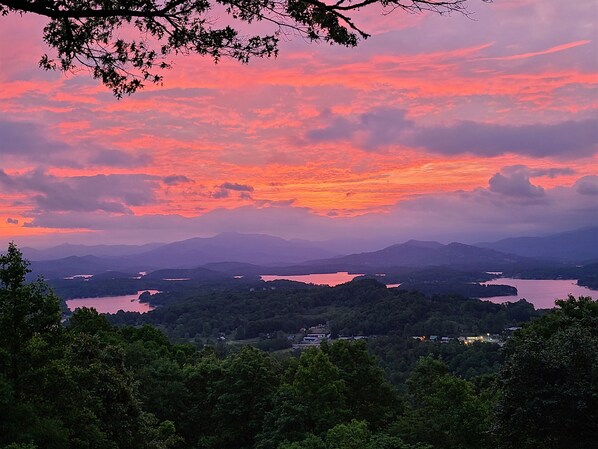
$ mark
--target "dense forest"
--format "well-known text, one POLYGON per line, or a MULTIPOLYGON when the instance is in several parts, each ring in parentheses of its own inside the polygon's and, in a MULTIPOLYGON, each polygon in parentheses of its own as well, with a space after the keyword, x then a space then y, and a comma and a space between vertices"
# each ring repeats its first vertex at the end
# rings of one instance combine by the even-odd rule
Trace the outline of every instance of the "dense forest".
POLYGON ((454 337, 465 334, 500 333, 507 327, 527 321, 537 314, 532 305, 524 300, 500 305, 455 295, 437 295, 427 296, 418 292, 395 288, 390 290, 373 279, 358 279, 335 287, 313 286, 286 281, 269 282, 267 288, 252 291, 232 290, 219 290, 183 295, 178 291, 152 296, 151 303, 162 306, 149 313, 119 312, 111 317, 111 323, 121 325, 153 324, 162 328, 174 339, 202 341, 222 334, 237 339, 250 339, 281 331, 286 334, 295 334, 302 328, 328 323, 332 336, 381 335, 397 335, 405 337, 420 335, 440 334, 454 337))
POLYGON ((156 309, 173 315, 172 324, 164 317, 164 326, 173 339, 151 324, 122 325, 129 319, 139 320, 140 316, 121 316, 118 327, 92 309, 79 309, 63 324, 59 300, 42 281, 26 283, 27 263, 13 244, 0 259, 0 449, 82 448, 135 449, 374 449, 592 448, 598 431, 598 302, 583 298, 558 301, 557 308, 538 317, 526 302, 506 308, 459 297, 430 297, 383 287, 369 279, 337 287, 260 291, 248 297, 237 292, 193 297, 156 309), (211 332, 234 332, 256 320, 263 331, 281 316, 293 316, 299 326, 312 317, 304 311, 319 310, 314 322, 326 317, 339 322, 336 332, 358 330, 386 334, 369 340, 328 342, 301 352, 268 353, 247 345, 206 346, 182 342, 185 335, 177 335, 176 313, 189 322, 210 323, 211 332), (436 323, 459 333, 518 321, 527 321, 500 350, 497 345, 419 342, 406 335, 436 323), (229 316, 236 311, 239 323, 229 316))

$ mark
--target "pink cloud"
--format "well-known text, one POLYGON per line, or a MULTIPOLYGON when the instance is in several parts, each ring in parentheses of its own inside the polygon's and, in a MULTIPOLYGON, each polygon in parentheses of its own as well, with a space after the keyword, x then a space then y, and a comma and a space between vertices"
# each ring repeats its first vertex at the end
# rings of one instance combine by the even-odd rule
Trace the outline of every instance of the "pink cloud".
MULTIPOLYGON (((441 204, 445 200, 470 219, 484 224, 485 218, 466 207, 478 208, 499 223, 507 207, 491 209, 488 200, 509 204, 517 197, 504 192, 545 192, 545 201, 557 198, 561 188, 572 196, 572 182, 581 178, 577 191, 592 192, 598 163, 591 132, 598 106, 594 92, 598 79, 595 55, 598 46, 592 34, 594 1, 582 0, 563 7, 559 0, 508 1, 472 6, 475 20, 457 15, 451 17, 360 14, 359 19, 374 35, 354 50, 306 43, 301 40, 284 41, 277 60, 256 60, 247 65, 222 60, 218 65, 196 56, 173 58, 174 68, 165 74, 165 83, 119 101, 86 73, 62 75, 38 70, 37 60, 46 50, 39 38, 44 21, 33 16, 1 18, 0 42, 14 41, 15 45, 0 45, 0 74, 0 163, 6 174, 23 178, 43 167, 44 179, 59 191, 80 178, 122 176, 137 180, 149 200, 130 202, 113 192, 107 196, 82 188, 90 204, 120 203, 84 213, 90 220, 83 222, 66 210, 34 216, 44 194, 30 189, 0 189, 0 215, 20 222, 0 228, 0 235, 8 237, 25 232, 51 232, 42 227, 23 228, 23 222, 53 218, 51 233, 77 228, 117 238, 119 222, 124 227, 160 225, 175 231, 203 223, 203 232, 216 232, 218 227, 238 226, 247 217, 247 229, 257 229, 270 219, 267 232, 300 232, 300 224, 321 233, 351 232, 359 226, 371 230, 401 222, 402 231, 423 232, 427 207, 447 213, 446 221, 429 211, 431 217, 456 228, 464 224, 441 204), (525 165, 537 171, 514 175, 496 168, 525 165), (110 232, 93 225, 93 218, 111 225, 110 232), (253 191, 224 188, 226 184, 252 187, 253 191), (569 172, 558 172, 566 158, 569 172), (498 173, 492 191, 487 181, 498 173), (555 176, 538 176, 540 169, 555 176)), ((525 229, 526 216, 523 210, 520 222, 507 224, 509 230, 525 229)), ((572 217, 572 211, 546 205, 546 210, 572 217)), ((133 181, 120 188, 136 190, 133 181)))

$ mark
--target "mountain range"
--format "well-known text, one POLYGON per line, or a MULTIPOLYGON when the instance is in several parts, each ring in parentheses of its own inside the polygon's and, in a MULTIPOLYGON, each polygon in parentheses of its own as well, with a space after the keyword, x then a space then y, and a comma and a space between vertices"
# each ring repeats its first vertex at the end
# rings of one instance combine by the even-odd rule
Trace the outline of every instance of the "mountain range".
POLYGON ((533 258, 554 260, 564 262, 598 262, 598 227, 591 227, 565 232, 545 237, 524 237, 503 239, 496 242, 477 243, 476 246, 487 248, 507 253, 533 258))
POLYGON ((438 242, 412 240, 377 250, 345 255, 323 248, 322 242, 299 240, 289 240, 262 234, 223 233, 210 238, 195 238, 168 244, 154 243, 140 246, 128 245, 101 245, 97 246, 63 245, 43 250, 23 248, 24 256, 32 260, 33 274, 41 274, 47 278, 71 276, 78 274, 95 274, 111 270, 135 273, 142 271, 150 272, 161 269, 189 269, 201 267, 216 271, 261 274, 279 269, 287 273, 294 272, 299 274, 315 270, 333 271, 390 269, 394 267, 416 267, 447 266, 488 270, 499 270, 517 264, 527 264, 546 260, 552 263, 581 263, 598 259, 598 226, 545 237, 524 237, 471 245, 455 242, 446 245, 438 242))
POLYGON ((421 241, 411 240, 401 244, 392 245, 377 251, 349 255, 332 259, 311 262, 311 264, 320 265, 334 264, 349 267, 362 267, 383 269, 393 267, 418 267, 441 266, 476 267, 491 270, 499 270, 506 266, 527 261, 525 257, 508 254, 493 250, 454 242, 447 245, 432 241, 421 241))

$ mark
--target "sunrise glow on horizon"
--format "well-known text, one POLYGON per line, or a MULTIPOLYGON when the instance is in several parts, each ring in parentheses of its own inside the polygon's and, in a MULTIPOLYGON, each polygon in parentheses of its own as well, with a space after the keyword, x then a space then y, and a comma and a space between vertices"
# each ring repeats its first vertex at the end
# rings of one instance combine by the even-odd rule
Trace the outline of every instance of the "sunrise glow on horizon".
POLYGON ((340 237, 387 236, 398 241, 411 238, 477 241, 485 238, 553 232, 598 224, 598 78, 597 9, 594 0, 582 0, 567 5, 555 0, 472 2, 473 18, 459 17, 366 14, 362 19, 373 36, 352 50, 294 39, 284 41, 277 59, 253 60, 247 65, 225 59, 218 63, 198 56, 177 57, 162 86, 152 86, 118 101, 105 87, 85 73, 66 75, 39 70, 38 59, 45 51, 40 37, 44 21, 36 16, 0 17, 0 228, 0 240, 42 245, 58 243, 140 243, 212 235, 222 231, 254 232, 316 240, 340 237))

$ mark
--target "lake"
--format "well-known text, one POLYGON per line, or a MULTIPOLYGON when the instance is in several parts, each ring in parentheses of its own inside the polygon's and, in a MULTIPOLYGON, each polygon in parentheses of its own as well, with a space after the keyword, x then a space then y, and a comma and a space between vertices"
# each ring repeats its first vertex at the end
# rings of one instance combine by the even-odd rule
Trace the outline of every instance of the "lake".
POLYGON ((349 282, 355 278, 363 274, 350 274, 347 272, 337 272, 335 273, 314 274, 302 275, 283 276, 281 275, 261 275, 261 279, 265 281, 282 280, 287 280, 320 285, 335 286, 344 283, 349 282))
MULTIPOLYGON (((483 284, 504 284, 516 287, 518 291, 518 296, 502 296, 485 298, 481 298, 495 303, 515 302, 522 298, 533 304, 535 308, 553 308, 555 299, 566 299, 569 293, 577 297, 582 296, 589 296, 595 299, 598 298, 598 291, 594 291, 576 284, 577 280, 533 280, 506 278, 498 278, 483 284)), ((346 272, 287 276, 281 275, 262 275, 261 279, 265 281, 280 280, 288 280, 321 285, 335 286, 344 283, 349 282, 362 274, 350 274, 346 272)), ((401 284, 388 284, 388 288, 397 287, 401 284)))
POLYGON ((141 290, 135 294, 116 296, 71 299, 66 301, 67 307, 72 311, 83 307, 94 308, 100 313, 115 313, 121 310, 129 312, 147 313, 154 308, 147 303, 141 303, 138 296, 146 291, 152 295, 160 292, 157 290, 141 290))
POLYGON ((491 285, 501 284, 510 285, 516 287, 518 291, 518 296, 505 296, 482 298, 484 300, 488 300, 495 303, 514 302, 524 298, 535 306, 536 309, 541 308, 554 308, 554 299, 566 299, 569 293, 576 297, 583 296, 589 296, 595 299, 598 298, 598 291, 593 290, 576 284, 577 280, 536 280, 505 278, 498 278, 485 283, 491 285))

